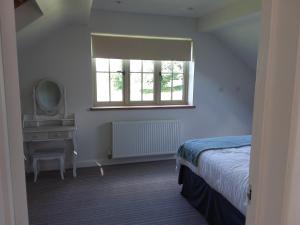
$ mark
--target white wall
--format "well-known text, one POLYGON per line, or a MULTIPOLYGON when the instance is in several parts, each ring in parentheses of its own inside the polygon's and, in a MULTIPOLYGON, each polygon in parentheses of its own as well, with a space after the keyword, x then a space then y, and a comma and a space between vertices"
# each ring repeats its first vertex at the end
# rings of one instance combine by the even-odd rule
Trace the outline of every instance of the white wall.
POLYGON ((22 105, 23 113, 32 112, 32 106, 31 93, 34 82, 41 78, 50 77, 59 81, 67 88, 68 96, 68 108, 70 112, 75 112, 78 120, 78 130, 79 160, 84 165, 88 165, 91 160, 98 159, 107 160, 107 152, 111 146, 111 133, 110 122, 114 120, 178 119, 183 122, 183 139, 213 136, 246 134, 251 132, 252 114, 252 104, 255 76, 242 61, 235 57, 212 36, 205 34, 196 33, 196 21, 192 19, 161 16, 149 16, 133 14, 93 11, 89 26, 81 25, 71 25, 51 34, 45 39, 33 45, 19 49, 19 62, 22 105), (92 83, 90 45, 90 32, 165 36, 188 37, 193 38, 195 47, 195 78, 194 101, 197 109, 140 110, 120 111, 100 111, 92 112, 88 110, 92 105, 92 83))

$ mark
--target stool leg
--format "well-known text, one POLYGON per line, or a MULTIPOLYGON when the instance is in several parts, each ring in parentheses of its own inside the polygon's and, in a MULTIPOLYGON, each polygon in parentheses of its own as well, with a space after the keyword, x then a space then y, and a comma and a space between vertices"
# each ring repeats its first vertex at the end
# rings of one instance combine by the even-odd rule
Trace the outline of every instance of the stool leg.
POLYGON ((34 182, 38 181, 37 180, 38 173, 37 169, 38 171, 37 166, 37 159, 33 159, 33 166, 34 178, 34 182))
POLYGON ((64 158, 60 158, 59 162, 60 160, 60 169, 61 179, 64 180, 64 158))
POLYGON ((40 163, 38 159, 37 161, 37 177, 39 175, 40 171, 40 163))

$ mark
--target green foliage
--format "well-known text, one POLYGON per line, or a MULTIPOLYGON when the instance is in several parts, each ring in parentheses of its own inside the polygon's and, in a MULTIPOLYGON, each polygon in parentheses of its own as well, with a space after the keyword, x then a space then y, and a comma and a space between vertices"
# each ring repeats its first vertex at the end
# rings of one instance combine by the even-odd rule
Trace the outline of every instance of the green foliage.
MULTIPOLYGON (((163 74, 161 77, 161 91, 164 92, 169 92, 171 89, 171 85, 172 79, 175 80, 181 80, 182 78, 182 74, 176 73, 174 73, 172 77, 172 74, 163 74)), ((173 91, 178 91, 183 89, 183 85, 178 85, 174 86, 173 84, 173 91)))
MULTIPOLYGON (((165 73, 167 74, 162 74, 161 79, 161 91, 164 92, 170 92, 171 90, 171 85, 172 79, 175 80, 181 80, 182 78, 182 74, 178 73, 174 73, 172 77, 172 74, 170 73, 165 73)), ((112 78, 111 77, 114 89, 118 90, 122 90, 123 88, 123 75, 121 74, 115 74, 112 78)), ((183 89, 183 85, 175 85, 177 86, 173 86, 173 91, 179 91, 183 89)), ((143 93, 146 94, 153 93, 153 89, 143 89, 143 93)), ((152 84, 153 81, 147 81, 148 84, 152 84)))
POLYGON ((112 79, 113 85, 116 90, 122 90, 123 88, 123 75, 120 73, 117 74, 112 77, 112 79))

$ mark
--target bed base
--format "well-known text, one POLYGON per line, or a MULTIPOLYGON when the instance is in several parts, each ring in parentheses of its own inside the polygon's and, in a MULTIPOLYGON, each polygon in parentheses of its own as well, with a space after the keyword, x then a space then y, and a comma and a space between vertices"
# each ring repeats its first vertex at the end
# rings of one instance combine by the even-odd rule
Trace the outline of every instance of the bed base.
POLYGON ((181 194, 187 199, 189 203, 199 211, 205 218, 210 225, 245 225, 245 216, 238 210, 226 199, 219 193, 213 189, 199 176, 194 173, 187 167, 182 165, 180 168, 179 179, 179 184, 182 184, 182 189, 181 194))

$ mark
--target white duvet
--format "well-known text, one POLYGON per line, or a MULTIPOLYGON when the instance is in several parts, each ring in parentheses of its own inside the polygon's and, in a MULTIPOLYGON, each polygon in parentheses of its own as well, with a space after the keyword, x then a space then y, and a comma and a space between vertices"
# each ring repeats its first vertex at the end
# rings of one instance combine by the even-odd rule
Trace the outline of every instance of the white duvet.
POLYGON ((234 206, 242 213, 246 216, 247 202, 247 192, 249 176, 249 172, 250 154, 251 146, 245 146, 247 147, 225 149, 219 150, 209 150, 201 154, 199 159, 198 168, 178 156, 177 161, 178 165, 182 164, 188 167, 195 173, 204 179, 210 186, 212 188, 221 194, 234 206))

